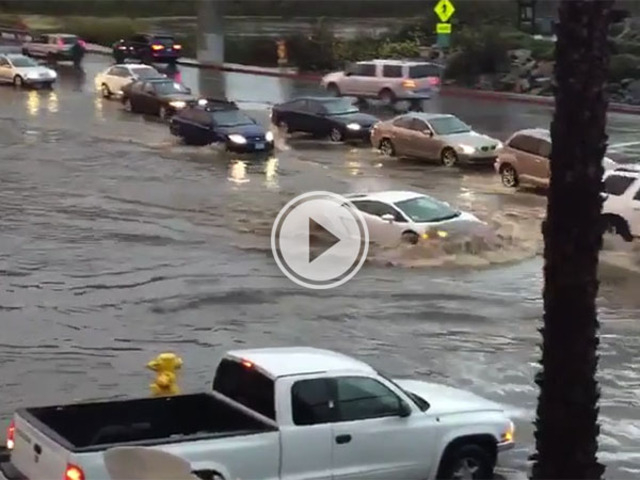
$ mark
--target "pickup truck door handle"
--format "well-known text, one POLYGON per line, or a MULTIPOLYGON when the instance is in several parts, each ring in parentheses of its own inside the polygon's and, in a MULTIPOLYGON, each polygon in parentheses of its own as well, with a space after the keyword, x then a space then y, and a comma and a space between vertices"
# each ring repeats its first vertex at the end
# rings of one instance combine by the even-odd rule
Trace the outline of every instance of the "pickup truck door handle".
POLYGON ((352 438, 350 434, 342 434, 344 435, 339 435, 335 437, 335 440, 337 444, 345 444, 350 442, 352 438))

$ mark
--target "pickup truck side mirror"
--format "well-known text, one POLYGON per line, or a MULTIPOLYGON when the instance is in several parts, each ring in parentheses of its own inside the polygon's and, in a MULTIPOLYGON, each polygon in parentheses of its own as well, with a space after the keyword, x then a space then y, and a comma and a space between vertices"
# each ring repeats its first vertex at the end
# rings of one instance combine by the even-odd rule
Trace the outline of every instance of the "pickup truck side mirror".
POLYGON ((405 402, 401 400, 400 403, 399 407, 398 416, 404 418, 410 416, 412 412, 410 406, 405 402))

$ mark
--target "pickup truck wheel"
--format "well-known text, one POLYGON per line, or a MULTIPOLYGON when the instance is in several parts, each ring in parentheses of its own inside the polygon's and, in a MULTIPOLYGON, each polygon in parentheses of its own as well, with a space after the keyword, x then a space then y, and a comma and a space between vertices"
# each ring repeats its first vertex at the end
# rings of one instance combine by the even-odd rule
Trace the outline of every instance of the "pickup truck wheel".
POLYGON ((471 444, 469 445, 464 445, 451 452, 446 454, 447 456, 443 461, 445 462, 438 478, 441 480, 488 480, 493 478, 493 474, 494 466, 491 460, 489 453, 479 446, 471 444))
POLYGON ((512 165, 506 164, 500 168, 500 172, 501 180, 503 185, 509 188, 514 188, 518 186, 519 181, 517 173, 515 169, 512 165))
POLYGON ((101 91, 103 98, 107 98, 107 99, 111 97, 111 92, 109 88, 106 84, 103 83, 101 86, 101 91))

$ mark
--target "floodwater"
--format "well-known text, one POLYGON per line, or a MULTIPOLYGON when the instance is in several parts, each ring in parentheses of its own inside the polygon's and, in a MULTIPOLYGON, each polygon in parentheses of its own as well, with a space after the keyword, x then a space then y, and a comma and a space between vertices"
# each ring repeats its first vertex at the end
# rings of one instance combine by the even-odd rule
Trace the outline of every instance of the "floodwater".
MULTIPOLYGON (((504 404, 516 421, 520 445, 506 457, 508 468, 523 468, 531 448, 536 389, 532 381, 538 356, 541 297, 540 223, 545 207, 544 197, 535 192, 515 192, 504 189, 491 171, 446 169, 413 161, 383 159, 369 148, 299 138, 280 140, 275 157, 255 160, 230 156, 209 148, 180 147, 160 122, 124 113, 117 102, 103 100, 94 93, 93 78, 106 65, 101 58, 88 57, 84 78, 60 66, 60 84, 54 92, 0 89, 0 310, 3 328, 0 340, 0 375, 4 383, 0 400, 0 421, 6 422, 18 406, 59 403, 99 398, 147 395, 151 374, 143 366, 159 352, 176 351, 185 361, 181 384, 185 390, 209 389, 215 363, 228 348, 309 345, 339 350, 362 359, 392 375, 417 377, 465 388, 504 404), (333 291, 311 291, 297 287, 280 273, 269 253, 268 234, 278 209, 296 194, 311 190, 346 192, 405 187, 427 192, 473 212, 496 227, 503 241, 498 247, 479 252, 452 252, 426 247, 374 252, 370 261, 352 281, 333 291)), ((600 381, 603 389, 601 455, 612 478, 636 478, 640 443, 640 395, 637 276, 609 266, 604 270, 599 304, 602 329, 600 381)), ((301 93, 315 92, 315 87, 281 79, 185 70, 180 71, 182 80, 205 95, 225 94, 265 122, 268 105, 301 93)), ((480 130, 504 140, 513 129, 549 125, 549 108, 441 97, 432 101, 430 109, 455 113, 480 130)), ((636 155, 637 118, 612 114, 610 121, 611 143, 629 155, 636 155)))

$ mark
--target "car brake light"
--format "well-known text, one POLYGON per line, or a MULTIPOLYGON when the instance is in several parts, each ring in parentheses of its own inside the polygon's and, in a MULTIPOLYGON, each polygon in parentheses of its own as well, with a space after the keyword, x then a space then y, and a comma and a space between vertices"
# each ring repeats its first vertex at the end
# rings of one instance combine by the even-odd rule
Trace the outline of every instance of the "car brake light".
POLYGON ((183 47, 179 44, 174 44, 173 47, 173 49, 178 50, 179 50, 183 47))
POLYGON ((440 83, 440 78, 438 77, 428 77, 428 83, 431 85, 439 85, 440 83))
POLYGON ((402 84, 404 88, 415 88, 416 86, 416 85, 415 81, 411 80, 404 80, 402 84))
POLYGON ((61 47, 65 46, 64 45, 64 41, 63 43, 62 39, 58 38, 57 41, 57 45, 61 47))
POLYGON ((164 46, 155 44, 153 45, 151 45, 152 50, 157 51, 164 49, 164 46))
POLYGON ((12 419, 7 430, 6 448, 9 450, 13 449, 15 445, 15 423, 12 419))
POLYGON ((85 476, 83 470, 79 467, 75 465, 71 464, 67 464, 64 475, 63 480, 85 480, 85 476))
POLYGON ((247 360, 242 360, 241 363, 244 367, 248 368, 252 368, 253 367, 253 363, 247 360))
POLYGON ((85 48, 86 47, 86 43, 82 40, 81 39, 77 42, 79 43, 81 47, 85 48))

